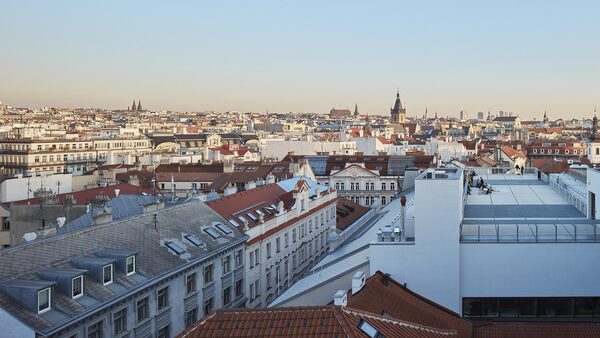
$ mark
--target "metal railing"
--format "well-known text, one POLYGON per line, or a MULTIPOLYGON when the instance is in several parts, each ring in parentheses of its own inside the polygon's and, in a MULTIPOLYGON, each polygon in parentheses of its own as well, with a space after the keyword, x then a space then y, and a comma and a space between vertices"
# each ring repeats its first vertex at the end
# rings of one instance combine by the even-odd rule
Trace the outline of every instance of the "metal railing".
POLYGON ((497 224, 481 225, 461 224, 461 228, 460 243, 538 243, 561 242, 583 242, 588 243, 593 242, 597 243, 600 242, 600 235, 599 224, 592 223, 588 224, 560 224, 497 224))

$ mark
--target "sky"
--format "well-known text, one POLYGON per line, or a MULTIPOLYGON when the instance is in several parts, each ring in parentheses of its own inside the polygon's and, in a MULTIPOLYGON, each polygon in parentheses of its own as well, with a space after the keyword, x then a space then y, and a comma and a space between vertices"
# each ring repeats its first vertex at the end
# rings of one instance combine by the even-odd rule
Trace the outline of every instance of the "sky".
POLYGON ((388 114, 398 89, 408 116, 420 115, 426 109, 441 116, 457 116, 462 109, 472 118, 479 111, 509 111, 526 118, 541 118, 545 109, 551 119, 589 116, 600 102, 600 1, 505 0, 499 1, 324 1, 320 0, 288 1, 176 1, 0 0, 0 100, 5 104, 34 107, 99 107, 123 109, 139 98, 144 107, 156 110, 274 112, 328 112, 332 107, 353 109, 357 103, 361 113, 388 114))

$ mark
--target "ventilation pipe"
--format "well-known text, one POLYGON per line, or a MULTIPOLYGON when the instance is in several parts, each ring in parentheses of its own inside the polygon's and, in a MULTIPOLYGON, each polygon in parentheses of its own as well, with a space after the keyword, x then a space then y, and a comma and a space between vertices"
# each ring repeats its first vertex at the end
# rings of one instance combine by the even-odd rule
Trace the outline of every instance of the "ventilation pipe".
POLYGON ((402 195, 400 199, 401 207, 401 237, 402 235, 401 241, 404 242, 405 240, 405 223, 406 203, 406 196, 404 195, 402 195))

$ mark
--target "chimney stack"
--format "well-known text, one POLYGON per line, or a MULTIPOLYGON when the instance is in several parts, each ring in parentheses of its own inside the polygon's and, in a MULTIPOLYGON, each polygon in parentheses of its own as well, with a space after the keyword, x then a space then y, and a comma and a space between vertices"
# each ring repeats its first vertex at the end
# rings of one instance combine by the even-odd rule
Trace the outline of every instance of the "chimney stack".
POLYGON ((402 195, 400 199, 401 207, 401 234, 402 238, 401 241, 405 241, 405 226, 406 200, 406 196, 404 195, 402 195))
POLYGON ((360 291, 365 284, 365 273, 362 271, 358 271, 353 275, 352 280, 352 293, 353 295, 360 291))
POLYGON ((336 292, 334 296, 334 305, 336 306, 340 306, 345 307, 347 304, 347 291, 345 290, 340 290, 336 292))

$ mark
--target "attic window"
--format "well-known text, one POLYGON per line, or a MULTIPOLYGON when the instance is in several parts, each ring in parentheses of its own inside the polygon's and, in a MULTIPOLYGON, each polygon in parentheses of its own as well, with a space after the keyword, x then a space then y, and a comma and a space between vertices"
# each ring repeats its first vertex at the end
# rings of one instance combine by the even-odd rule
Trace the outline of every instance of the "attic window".
POLYGON ((199 238, 194 235, 186 235, 185 238, 195 246, 198 247, 202 245, 203 243, 199 238))
POLYGON ((257 215, 262 216, 264 217, 265 215, 261 210, 257 209, 255 210, 256 214, 259 214, 257 215))
POLYGON ((38 297, 38 314, 44 313, 50 310, 51 308, 51 288, 47 288, 42 290, 38 291, 37 295, 38 297))
POLYGON ((111 264, 104 266, 102 272, 103 270, 103 285, 108 285, 113 283, 113 265, 111 264))
POLYGON ((164 244, 178 255, 185 253, 185 249, 178 244, 173 242, 168 242, 164 244))
POLYGON ((249 222, 242 216, 237 216, 240 221, 245 224, 249 222))
POLYGON ((239 227, 239 224, 234 220, 233 219, 229 219, 228 222, 235 227, 239 227))
POLYGON ((83 296, 83 285, 84 281, 83 276, 78 276, 72 279, 72 298, 75 299, 80 297, 83 296))
POLYGON ((212 239, 216 239, 220 237, 220 234, 212 228, 205 228, 204 231, 212 237, 214 238, 212 239))
POLYGON ((221 231, 225 234, 231 234, 232 232, 232 230, 226 227, 224 224, 220 223, 216 223, 215 226, 221 231))
POLYGON ((258 220, 256 216, 255 216, 250 212, 246 213, 247 217, 248 215, 252 220, 256 222, 258 220))
POLYGON ((136 257, 134 256, 130 256, 126 258, 126 275, 128 276, 134 274, 136 271, 136 257))
POLYGON ((361 320, 358 325, 358 328, 369 337, 373 338, 378 337, 380 337, 379 333, 377 329, 367 322, 363 320, 361 320))
POLYGON ((274 204, 270 204, 270 206, 273 210, 277 210, 277 208, 274 204))

